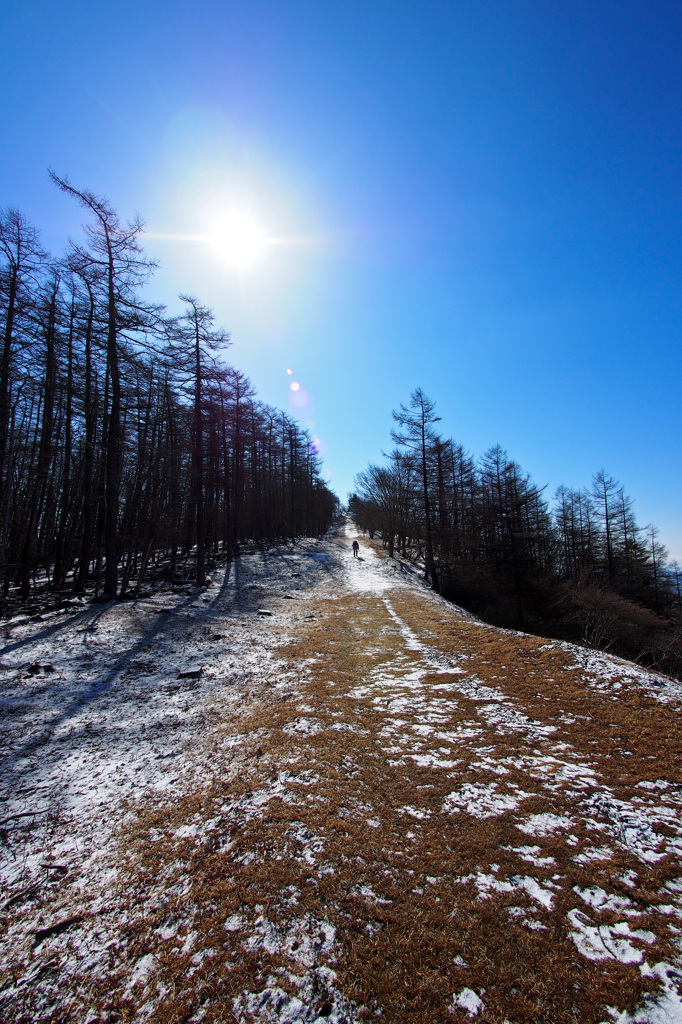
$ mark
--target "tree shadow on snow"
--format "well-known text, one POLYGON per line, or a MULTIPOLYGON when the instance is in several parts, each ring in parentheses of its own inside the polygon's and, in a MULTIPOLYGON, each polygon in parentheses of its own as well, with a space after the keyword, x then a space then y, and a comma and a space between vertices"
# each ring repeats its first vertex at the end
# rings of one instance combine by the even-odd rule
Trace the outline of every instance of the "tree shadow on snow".
MULTIPOLYGON (((196 601, 198 595, 195 591, 172 608, 158 609, 153 621, 139 638, 123 651, 101 679, 81 681, 82 689, 74 695, 65 708, 43 724, 36 723, 39 730, 13 751, 0 765, 0 769, 6 769, 13 763, 51 741, 56 731, 73 716, 109 692, 133 660, 140 655, 155 637, 168 629, 170 622, 196 601)), ((94 609, 90 608, 64 622, 52 625, 37 633, 7 646, 2 652, 3 656, 36 643, 54 638, 67 627, 74 628, 83 633, 94 632, 107 613, 121 608, 121 603, 109 602, 94 609)), ((233 564, 227 563, 219 590, 205 608, 194 608, 199 614, 193 617, 193 624, 226 617, 225 611, 218 611, 217 605, 226 597, 233 564)), ((77 681, 66 683, 58 677, 52 684, 22 698, 22 704, 36 698, 41 704, 50 702, 50 690, 53 694, 52 701, 57 705, 63 697, 66 687, 73 695, 73 689, 79 685, 77 681)), ((157 689, 160 680, 156 676, 149 679, 149 688, 157 689)))

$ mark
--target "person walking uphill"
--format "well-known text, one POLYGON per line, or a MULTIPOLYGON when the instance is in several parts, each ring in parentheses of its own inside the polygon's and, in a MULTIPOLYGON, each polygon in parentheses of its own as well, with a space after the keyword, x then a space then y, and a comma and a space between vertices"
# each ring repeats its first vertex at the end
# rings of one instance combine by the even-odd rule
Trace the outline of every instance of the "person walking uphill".
POLYGON ((353 551, 353 556, 357 558, 359 551, 359 544, 357 540, 358 539, 354 540, 352 545, 353 551))

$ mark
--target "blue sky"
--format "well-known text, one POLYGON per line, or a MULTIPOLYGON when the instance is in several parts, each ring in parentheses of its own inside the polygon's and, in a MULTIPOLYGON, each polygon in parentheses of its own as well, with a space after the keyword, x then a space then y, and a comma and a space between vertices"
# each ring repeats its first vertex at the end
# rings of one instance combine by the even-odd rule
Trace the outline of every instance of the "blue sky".
POLYGON ((140 211, 148 227, 147 250, 162 262, 148 295, 178 309, 177 292, 194 292, 232 335, 231 361, 250 375, 262 399, 296 414, 322 440, 331 484, 344 500, 355 473, 390 447, 391 411, 419 385, 436 401, 443 428, 478 456, 499 441, 540 484, 583 486, 603 466, 632 494, 640 523, 655 521, 672 554, 682 560, 681 420, 679 416, 682 109, 682 10, 679 3, 415 2, 272 0, 101 4, 26 1, 3 15, 1 204, 18 207, 41 228, 45 244, 58 253, 82 221, 82 211, 48 182, 46 167, 108 197, 124 217, 140 211), (258 262, 237 271, 205 239, 230 209, 244 211, 261 225, 268 241, 258 262), (291 406, 294 378, 307 405, 291 406))

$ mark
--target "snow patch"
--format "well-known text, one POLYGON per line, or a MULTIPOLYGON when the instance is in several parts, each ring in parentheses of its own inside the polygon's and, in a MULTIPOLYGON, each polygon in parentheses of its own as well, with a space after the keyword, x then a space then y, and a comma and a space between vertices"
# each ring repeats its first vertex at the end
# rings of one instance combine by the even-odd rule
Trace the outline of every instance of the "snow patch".
POLYGON ((640 963, 643 959, 643 952, 631 943, 632 939, 650 944, 655 942, 655 935, 649 931, 639 930, 631 931, 629 922, 619 922, 614 925, 597 925, 578 909, 572 909, 567 916, 573 930, 568 933, 582 955, 593 961, 612 959, 622 963, 640 963))
POLYGON ((561 830, 568 829, 572 824, 572 820, 566 816, 562 815, 557 815, 550 812, 545 812, 532 815, 515 826, 526 834, 537 836, 544 836, 561 830))
POLYGON ((446 797, 443 806, 445 812, 465 811, 474 817, 483 819, 500 815, 517 808, 523 799, 531 795, 522 791, 503 793, 499 792, 495 784, 489 785, 466 783, 458 791, 454 791, 446 797))
POLYGON ((464 987, 459 993, 453 994, 450 1012, 455 1012, 457 1007, 463 1009, 473 1018, 477 1016, 484 1008, 484 1004, 482 1000, 476 992, 470 988, 464 987))

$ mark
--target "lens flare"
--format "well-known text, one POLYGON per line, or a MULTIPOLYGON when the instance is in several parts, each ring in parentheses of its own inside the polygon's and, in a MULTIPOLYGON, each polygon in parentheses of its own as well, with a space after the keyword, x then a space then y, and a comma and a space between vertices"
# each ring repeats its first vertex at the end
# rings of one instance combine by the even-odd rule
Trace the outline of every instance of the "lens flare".
POLYGON ((299 383, 294 381, 290 385, 290 389, 292 392, 296 392, 300 391, 300 385, 299 383))
POLYGON ((298 385, 297 389, 294 389, 292 384, 292 392, 290 396, 290 402, 293 407, 299 410, 303 410, 308 405, 310 396, 307 391, 298 385))
POLYGON ((327 447, 324 441, 313 434, 312 438, 311 449, 315 455, 322 457, 326 453, 327 447))

